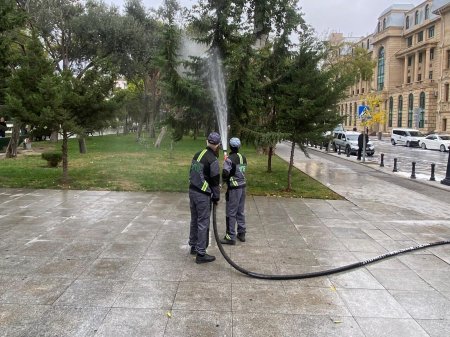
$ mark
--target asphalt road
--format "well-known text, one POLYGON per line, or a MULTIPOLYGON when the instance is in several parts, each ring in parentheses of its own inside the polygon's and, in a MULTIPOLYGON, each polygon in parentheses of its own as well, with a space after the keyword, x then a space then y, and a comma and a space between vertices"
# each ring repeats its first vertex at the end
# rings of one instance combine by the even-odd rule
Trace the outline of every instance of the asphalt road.
MULTIPOLYGON (((450 199, 449 192, 450 191, 439 188, 438 181, 436 187, 429 184, 425 184, 419 179, 410 179, 403 177, 398 174, 389 174, 384 171, 377 170, 378 164, 372 164, 362 165, 361 163, 352 161, 346 159, 345 155, 339 156, 331 156, 324 152, 318 151, 314 151, 313 154, 341 165, 344 165, 350 168, 355 172, 362 175, 369 175, 395 185, 415 191, 433 199, 442 201, 450 199)), ((408 148, 402 149, 395 147, 394 151, 399 150, 400 153, 407 153, 415 154, 421 151, 426 152, 425 150, 408 148)), ((405 163, 411 156, 404 155, 402 158, 405 163)), ((368 159, 372 162, 372 157, 368 159)), ((441 179, 445 177, 444 173, 441 179)), ((393 147, 392 145, 388 144, 388 145, 393 147)))

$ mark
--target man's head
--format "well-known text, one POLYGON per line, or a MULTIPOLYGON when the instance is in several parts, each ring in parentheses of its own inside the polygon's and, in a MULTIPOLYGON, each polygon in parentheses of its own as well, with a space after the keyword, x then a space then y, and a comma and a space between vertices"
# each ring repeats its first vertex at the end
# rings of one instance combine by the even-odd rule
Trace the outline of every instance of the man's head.
POLYGON ((239 139, 240 138, 234 137, 232 138, 231 138, 229 142, 231 151, 234 152, 238 152, 238 150, 241 146, 241 143, 239 139))
POLYGON ((212 132, 208 135, 207 139, 207 143, 208 147, 209 147, 215 151, 217 151, 221 143, 221 139, 220 135, 216 132, 212 132))

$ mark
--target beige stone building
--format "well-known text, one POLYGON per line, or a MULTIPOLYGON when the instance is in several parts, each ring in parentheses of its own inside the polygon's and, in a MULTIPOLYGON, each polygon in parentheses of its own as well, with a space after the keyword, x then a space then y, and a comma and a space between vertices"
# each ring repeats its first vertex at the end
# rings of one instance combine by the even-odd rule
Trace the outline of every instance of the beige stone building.
POLYGON ((347 98, 339 103, 339 110, 344 119, 344 128, 350 129, 356 126, 361 129, 358 114, 358 106, 365 104, 365 98, 367 94, 372 93, 379 95, 382 99, 382 107, 386 112, 386 120, 384 125, 375 125, 371 126, 372 131, 390 132, 391 128, 400 127, 417 128, 426 133, 435 131, 442 132, 450 132, 450 0, 427 0, 416 6, 406 4, 392 5, 379 16, 374 33, 358 40, 353 46, 360 46, 365 48, 375 62, 374 76, 371 81, 360 81, 349 88, 347 98))

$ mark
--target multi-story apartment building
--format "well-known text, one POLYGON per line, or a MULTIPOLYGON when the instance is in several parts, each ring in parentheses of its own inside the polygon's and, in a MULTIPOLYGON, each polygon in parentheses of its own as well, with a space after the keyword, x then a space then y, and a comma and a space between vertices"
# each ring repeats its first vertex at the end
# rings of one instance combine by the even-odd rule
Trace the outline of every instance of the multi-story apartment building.
POLYGON ((417 128, 425 132, 437 131, 442 132, 450 131, 450 0, 427 0, 416 6, 407 4, 393 5, 385 10, 379 17, 374 33, 359 40, 354 46, 359 46, 365 48, 375 62, 374 75, 370 81, 360 81, 349 88, 347 98, 341 101, 338 107, 341 114, 344 118, 344 127, 350 128, 355 126, 359 127, 360 122, 357 115, 358 105, 364 105, 366 95, 371 93, 381 97, 383 108, 386 112, 386 120, 384 125, 372 125, 372 131, 388 132, 395 127, 410 127, 417 128))

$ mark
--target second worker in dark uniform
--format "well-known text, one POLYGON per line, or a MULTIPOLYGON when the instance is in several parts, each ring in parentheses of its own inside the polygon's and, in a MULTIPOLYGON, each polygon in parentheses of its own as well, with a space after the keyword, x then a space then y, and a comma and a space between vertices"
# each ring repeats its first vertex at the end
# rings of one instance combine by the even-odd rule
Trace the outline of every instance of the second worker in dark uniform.
POLYGON ((245 210, 246 182, 245 173, 247 166, 247 158, 238 151, 241 146, 240 138, 232 137, 229 142, 231 151, 229 155, 225 160, 223 166, 222 177, 223 183, 227 183, 226 202, 226 235, 221 241, 222 244, 229 244, 234 245, 236 242, 236 238, 245 243, 246 226, 245 219, 245 210), (237 224, 237 234, 236 231, 236 222, 237 224))

